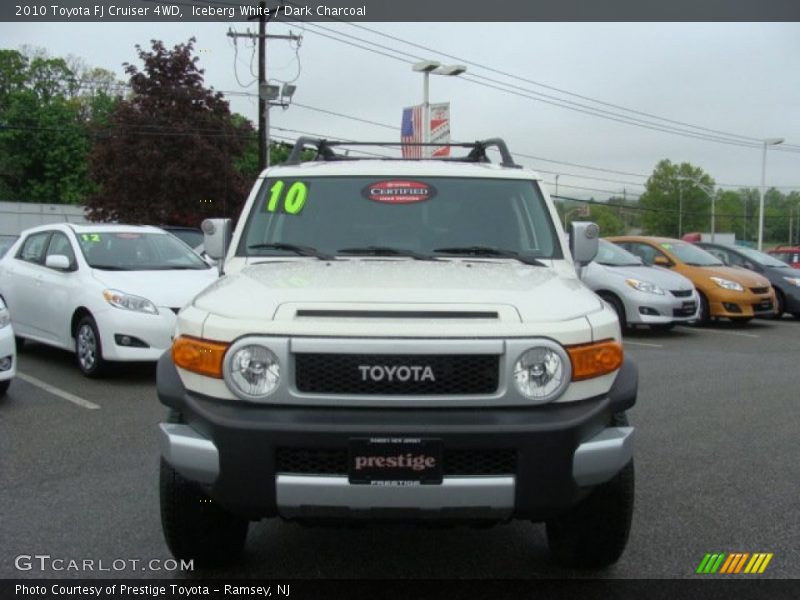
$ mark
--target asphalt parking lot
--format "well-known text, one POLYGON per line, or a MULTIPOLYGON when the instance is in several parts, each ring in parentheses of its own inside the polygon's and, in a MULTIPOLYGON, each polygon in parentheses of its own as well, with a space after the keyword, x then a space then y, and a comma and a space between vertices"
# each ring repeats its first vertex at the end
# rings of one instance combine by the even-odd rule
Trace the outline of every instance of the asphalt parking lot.
POLYGON ((640 364, 639 402, 629 415, 636 428, 636 507, 630 542, 620 563, 605 571, 568 571, 549 562, 543 525, 516 522, 487 529, 428 529, 394 526, 374 526, 360 529, 312 528, 271 519, 251 526, 244 562, 233 568, 199 574, 159 571, 138 566, 110 572, 16 570, 15 556, 41 554, 68 560, 162 560, 170 557, 161 535, 157 490, 158 454, 156 427, 164 412, 155 395, 153 365, 126 365, 106 380, 91 381, 81 377, 70 354, 29 343, 19 358, 20 374, 0 404, 0 531, 0 577, 192 577, 201 576, 292 578, 503 578, 556 577, 691 578, 706 552, 769 552, 775 555, 762 577, 800 577, 800 441, 799 379, 800 321, 787 318, 779 322, 755 321, 741 328, 723 322, 704 328, 680 327, 670 332, 632 332, 625 340, 626 351, 640 364))

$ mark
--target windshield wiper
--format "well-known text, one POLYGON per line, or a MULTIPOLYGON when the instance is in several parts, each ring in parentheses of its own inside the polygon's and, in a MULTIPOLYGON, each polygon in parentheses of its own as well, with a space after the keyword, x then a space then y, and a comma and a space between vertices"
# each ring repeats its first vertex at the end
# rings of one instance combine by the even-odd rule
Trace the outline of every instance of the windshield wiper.
POLYGON ((596 263, 604 266, 617 267, 627 267, 644 266, 639 263, 619 263, 601 262, 595 261, 596 263))
POLYGON ((99 264, 101 265, 90 264, 91 268, 100 270, 117 271, 128 271, 132 270, 131 268, 112 265, 107 265, 99 264))
POLYGON ((249 245, 247 249, 267 249, 282 250, 296 253, 301 256, 315 257, 321 260, 337 260, 334 256, 321 252, 312 247, 285 243, 261 243, 259 244, 249 245))
POLYGON ((434 249, 434 252, 448 254, 495 257, 511 258, 519 261, 525 264, 536 266, 546 266, 545 264, 533 257, 522 255, 515 251, 499 249, 487 246, 467 246, 465 247, 447 247, 434 249))
POLYGON ((345 248, 337 250, 337 254, 366 255, 379 256, 383 255, 394 256, 408 257, 419 260, 435 261, 439 259, 427 254, 422 253, 411 250, 380 246, 368 246, 364 247, 345 248))
POLYGON ((695 262, 685 262, 684 264, 689 265, 687 266, 706 267, 711 267, 726 266, 722 263, 703 263, 703 264, 695 262))

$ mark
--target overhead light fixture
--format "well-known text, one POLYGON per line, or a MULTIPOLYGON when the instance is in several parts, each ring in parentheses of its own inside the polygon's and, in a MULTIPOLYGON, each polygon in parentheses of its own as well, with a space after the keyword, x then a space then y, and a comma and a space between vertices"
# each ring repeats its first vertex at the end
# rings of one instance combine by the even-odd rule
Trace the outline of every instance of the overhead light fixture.
POLYGON ((275 100, 279 97, 280 91, 280 86, 271 84, 265 83, 260 85, 259 90, 259 97, 264 100, 271 101, 275 100))
POLYGON ((467 71, 467 67, 464 65, 447 65, 438 67, 435 71, 436 74, 448 76, 456 76, 461 74, 467 71))
POLYGON ((291 99, 296 91, 297 86, 292 84, 284 83, 281 90, 281 97, 291 99))
POLYGON ((437 69, 441 66, 440 62, 428 60, 424 60, 414 64, 412 67, 412 70, 418 72, 429 73, 437 69))

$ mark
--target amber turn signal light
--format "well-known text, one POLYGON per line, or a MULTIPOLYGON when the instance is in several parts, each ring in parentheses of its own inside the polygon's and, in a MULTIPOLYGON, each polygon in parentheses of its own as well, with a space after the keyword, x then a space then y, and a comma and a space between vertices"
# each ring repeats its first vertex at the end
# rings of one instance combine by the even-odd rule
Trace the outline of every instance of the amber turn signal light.
POLYGON ((624 353, 621 343, 614 340, 606 340, 595 343, 566 347, 572 363, 572 381, 578 381, 601 376, 612 372, 620 368, 622 364, 624 353))
POLYGON ((174 364, 189 371, 210 377, 221 379, 223 378, 222 364, 224 355, 230 344, 206 340, 189 336, 179 336, 173 341, 171 353, 174 364))

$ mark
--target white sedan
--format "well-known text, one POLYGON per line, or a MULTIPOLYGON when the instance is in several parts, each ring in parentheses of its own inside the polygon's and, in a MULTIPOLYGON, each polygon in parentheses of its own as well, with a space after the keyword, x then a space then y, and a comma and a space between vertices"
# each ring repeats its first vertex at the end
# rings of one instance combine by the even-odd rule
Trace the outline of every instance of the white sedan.
POLYGON ((3 301, 2 297, 0 297, 0 397, 4 396, 8 389, 15 372, 16 367, 15 344, 14 333, 10 323, 10 315, 3 301))
POLYGON ((210 267, 184 244, 161 229, 146 226, 51 224, 24 231, 0 262, 0 294, 10 309, 15 336, 74 351, 81 371, 89 377, 100 376, 108 361, 155 361, 170 345, 178 311, 217 278, 217 270, 210 267))

